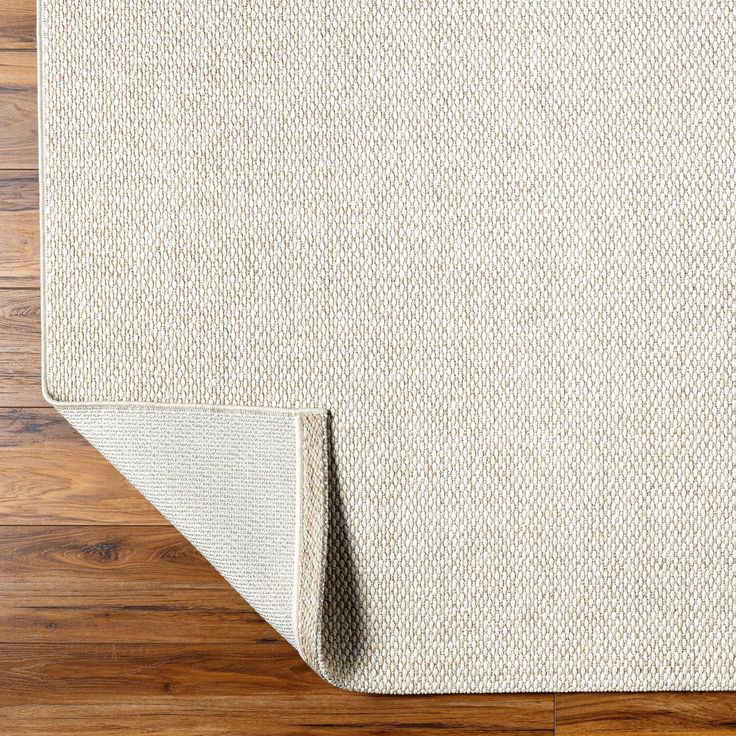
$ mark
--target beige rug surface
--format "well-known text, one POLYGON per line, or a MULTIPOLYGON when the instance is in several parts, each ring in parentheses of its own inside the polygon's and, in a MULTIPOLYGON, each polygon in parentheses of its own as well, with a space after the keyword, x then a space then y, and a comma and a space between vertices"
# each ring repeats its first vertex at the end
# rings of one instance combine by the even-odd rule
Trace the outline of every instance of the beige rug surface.
POLYGON ((324 678, 341 687, 378 692, 736 689, 736 4, 732 2, 504 2, 296 0, 40 0, 39 15, 44 346, 44 386, 47 398, 154 503, 324 678))

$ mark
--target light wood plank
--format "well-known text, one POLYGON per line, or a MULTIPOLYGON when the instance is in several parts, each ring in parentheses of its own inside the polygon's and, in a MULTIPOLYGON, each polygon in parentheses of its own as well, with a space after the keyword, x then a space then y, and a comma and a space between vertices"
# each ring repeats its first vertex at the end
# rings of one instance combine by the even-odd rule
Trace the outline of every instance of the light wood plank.
POLYGON ((11 170, 0 172, 0 287, 39 287, 39 224, 38 179, 36 172, 11 170))
POLYGON ((0 130, 2 130, 2 144, 0 148, 0 169, 36 169, 38 160, 37 155, 37 134, 38 136, 36 97, 36 55, 34 51, 0 51, 0 130))
POLYGON ((0 407, 28 406, 35 407, 45 403, 42 395, 39 376, 40 370, 40 357, 24 354, 0 353, 0 361, 7 361, 0 365, 0 407))
POLYGON ((36 49, 36 0, 1 0, 0 5, 0 49, 36 49))
POLYGON ((129 483, 51 407, 43 409, 0 409, 0 518, 3 524, 69 524, 168 525, 168 523, 144 497, 129 483))
POLYGON ((40 377, 41 366, 40 351, 40 303, 38 290, 0 289, 0 407, 39 406, 45 405, 41 390, 40 377))
POLYGON ((734 736, 736 732, 736 693, 605 693, 601 694, 566 694, 557 696, 556 718, 558 736, 592 736, 596 734, 609 734, 617 736, 734 736))

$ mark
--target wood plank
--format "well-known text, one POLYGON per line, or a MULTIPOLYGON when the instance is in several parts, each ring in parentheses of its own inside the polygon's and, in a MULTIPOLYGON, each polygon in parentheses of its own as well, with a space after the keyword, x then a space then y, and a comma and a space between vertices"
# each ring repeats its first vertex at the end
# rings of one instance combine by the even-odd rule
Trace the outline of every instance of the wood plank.
POLYGON ((324 700, 309 694, 303 700, 287 696, 259 698, 251 696, 223 703, 220 699, 195 698, 174 704, 157 702, 62 706, 58 705, 16 706, 3 709, 4 724, 14 736, 83 736, 89 734, 122 734, 156 736, 196 734, 200 736, 242 736, 247 733, 262 736, 365 736, 402 734, 476 736, 498 733, 519 736, 552 736, 553 730, 546 728, 529 728, 541 721, 539 703, 519 696, 491 696, 481 700, 443 701, 434 706, 427 698, 406 698, 403 706, 387 698, 344 694, 340 699, 324 700))
POLYGON ((152 601, 164 602, 166 589, 221 589, 229 586, 199 553, 172 527, 98 526, 0 526, 0 587, 4 594, 12 590, 15 597, 28 593, 53 599, 54 595, 97 597, 101 604, 112 599, 118 601, 133 592, 150 594, 152 601))
POLYGON ((0 172, 0 287, 39 287, 39 219, 38 178, 36 172, 31 171, 12 170, 0 172))
POLYGON ((36 591, 30 586, 7 587, 2 591, 3 603, 10 607, 24 606, 39 609, 49 606, 61 609, 94 610, 98 608, 114 608, 130 610, 189 611, 251 611, 248 605, 214 570, 213 587, 197 585, 188 588, 184 579, 180 585, 172 586, 163 581, 152 579, 150 587, 140 586, 129 588, 124 585, 89 585, 90 592, 73 589, 70 593, 60 590, 53 592, 43 589, 36 591), (151 587, 157 588, 152 598, 151 587))
POLYGON ((223 642, 272 644, 280 638, 221 577, 188 542, 171 527, 0 527, 0 642, 146 643, 179 642, 223 642))
POLYGON ((320 688, 320 681, 287 643, 282 640, 271 643, 267 655, 262 644, 212 644, 74 645, 0 643, 0 706, 30 703, 71 703, 133 701, 138 698, 154 698, 163 694, 171 701, 198 696, 223 698, 241 696, 255 689, 259 694, 285 692, 295 687, 320 688))
POLYGON ((179 643, 189 645, 193 643, 255 643, 270 644, 279 636, 243 600, 229 611, 207 604, 203 599, 197 609, 187 602, 183 608, 169 603, 161 605, 154 598, 144 605, 80 605, 76 602, 63 606, 49 596, 43 600, 26 600, 15 605, 9 601, 15 597, 12 593, 0 602, 0 642, 56 643, 135 644, 179 643))
POLYGON ((36 289, 2 289, 0 293, 0 353, 9 353, 20 352, 40 355, 40 292, 36 289))
POLYGON ((40 357, 24 354, 0 353, 0 407, 24 406, 35 407, 44 404, 40 383, 40 357))
POLYGON ((38 290, 2 289, 0 293, 0 407, 37 406, 45 405, 40 386, 41 361, 40 336, 40 299, 38 290))
POLYGON ((34 51, 26 50, 0 51, 0 130, 2 130, 2 144, 0 148, 0 169, 36 169, 38 164, 37 149, 38 127, 37 122, 36 83, 36 55, 34 51))
POLYGON ((3 0, 0 4, 0 49, 36 49, 36 0, 3 0))
POLYGON ((169 526, 167 522, 145 498, 127 481, 51 407, 43 409, 0 409, 0 516, 3 524, 85 524, 152 525, 169 526))
POLYGON ((599 694, 566 694, 557 696, 556 712, 557 736, 591 736, 595 734, 613 734, 621 736, 733 736, 736 732, 736 693, 603 693, 599 694))
MULTIPOLYGON (((21 706, 39 702, 49 714, 48 704, 81 705, 94 704, 99 716, 127 713, 132 718, 160 713, 159 728, 173 728, 177 714, 189 713, 215 719, 237 714, 237 721, 225 721, 230 728, 238 725, 243 733, 275 734, 292 733, 388 733, 412 731, 424 734, 501 732, 519 734, 553 734, 553 699, 544 695, 457 696, 375 696, 341 691, 322 681, 301 660, 287 644, 274 644, 266 658, 262 646, 242 645, 171 646, 167 645, 128 646, 4 645, 0 650, 0 705, 21 706)), ((31 720, 40 710, 16 709, 31 720)))
POLYGON ((0 527, 0 642, 144 643, 149 642, 243 642, 271 644, 280 638, 173 527, 0 527))

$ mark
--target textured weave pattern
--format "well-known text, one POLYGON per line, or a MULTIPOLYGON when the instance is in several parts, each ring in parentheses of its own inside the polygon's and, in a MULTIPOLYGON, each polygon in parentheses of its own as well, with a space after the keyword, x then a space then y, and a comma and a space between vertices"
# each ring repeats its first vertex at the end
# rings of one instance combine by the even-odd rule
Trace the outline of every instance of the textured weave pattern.
POLYGON ((324 664, 340 686, 380 691, 664 689, 736 689, 736 61, 736 9, 733 2, 377 2, 229 0, 42 0, 46 389, 60 401, 169 402, 325 409, 331 411, 331 511, 322 635, 324 664))
POLYGON ((225 579, 293 645, 298 641, 294 613, 296 516, 297 498, 295 417, 247 411, 181 408, 64 406, 61 413, 95 446, 205 555, 225 579))

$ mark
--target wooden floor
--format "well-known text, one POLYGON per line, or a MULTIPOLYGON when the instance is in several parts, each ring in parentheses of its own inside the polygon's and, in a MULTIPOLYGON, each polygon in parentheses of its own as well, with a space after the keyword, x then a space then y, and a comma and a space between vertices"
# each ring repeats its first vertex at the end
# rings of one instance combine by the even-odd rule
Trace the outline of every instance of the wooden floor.
POLYGON ((410 734, 604 734, 659 734, 671 736, 736 734, 736 694, 614 694, 384 697, 345 693, 324 684, 283 640, 248 607, 186 541, 53 410, 44 406, 39 385, 38 213, 34 0, 0 0, 0 487, 0 733, 11 735, 156 734, 410 734))

